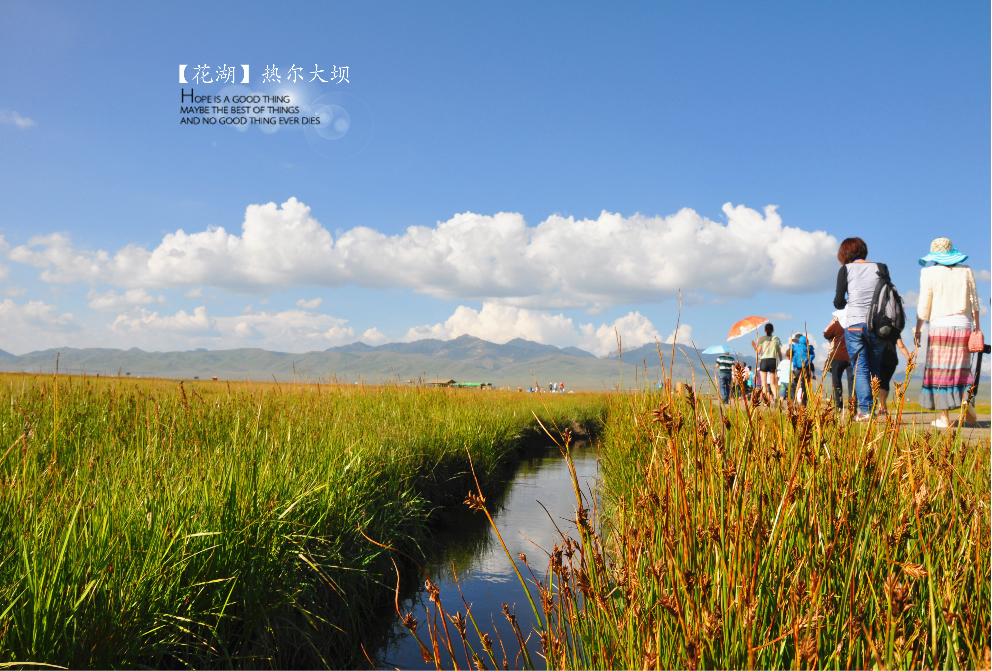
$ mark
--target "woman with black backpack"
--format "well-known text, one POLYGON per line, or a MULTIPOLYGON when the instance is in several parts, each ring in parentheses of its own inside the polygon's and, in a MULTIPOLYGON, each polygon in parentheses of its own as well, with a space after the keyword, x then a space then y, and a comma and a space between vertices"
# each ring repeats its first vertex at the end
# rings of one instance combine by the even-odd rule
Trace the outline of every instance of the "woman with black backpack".
POLYGON ((866 243, 859 237, 845 239, 841 244, 838 253, 838 259, 842 265, 838 274, 834 306, 838 310, 846 308, 847 323, 845 338, 851 366, 854 370, 854 384, 858 405, 855 421, 864 421, 870 417, 873 406, 873 397, 870 377, 879 377, 881 360, 885 345, 867 326, 868 314, 879 278, 880 264, 866 260, 868 252, 866 243))

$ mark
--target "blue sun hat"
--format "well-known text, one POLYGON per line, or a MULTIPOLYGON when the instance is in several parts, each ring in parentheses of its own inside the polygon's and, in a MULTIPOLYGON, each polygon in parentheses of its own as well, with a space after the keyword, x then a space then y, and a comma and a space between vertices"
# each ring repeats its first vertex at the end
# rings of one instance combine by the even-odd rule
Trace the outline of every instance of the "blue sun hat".
POLYGON ((929 254, 919 259, 920 266, 926 266, 927 261, 932 261, 938 264, 948 266, 960 263, 967 259, 968 255, 960 253, 948 238, 937 238, 931 244, 929 254))

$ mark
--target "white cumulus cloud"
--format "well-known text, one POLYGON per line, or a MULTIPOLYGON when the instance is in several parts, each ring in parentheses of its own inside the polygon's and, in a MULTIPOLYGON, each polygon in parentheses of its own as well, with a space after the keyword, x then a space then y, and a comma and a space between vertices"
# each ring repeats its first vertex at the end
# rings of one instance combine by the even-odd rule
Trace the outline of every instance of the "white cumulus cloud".
POLYGON ((29 301, 22 305, 7 297, 0 304, 0 340, 3 344, 3 348, 13 353, 21 353, 65 345, 68 339, 66 334, 74 333, 79 328, 71 313, 60 313, 57 306, 40 301, 29 301))
POLYGON ((35 121, 27 117, 22 116, 17 112, 12 110, 0 109, 0 124, 9 125, 13 125, 22 129, 26 129, 36 125, 35 121))
POLYGON ((434 226, 413 226, 397 236, 358 226, 335 236, 312 216, 310 208, 292 197, 280 206, 273 203, 248 206, 239 234, 217 227, 189 234, 181 229, 169 234, 152 250, 132 244, 112 253, 82 249, 60 232, 34 238, 8 252, 9 259, 42 268, 41 279, 52 283, 102 282, 122 288, 179 288, 208 286, 240 293, 264 293, 292 286, 338 286, 349 284, 376 288, 399 287, 441 298, 497 300, 502 304, 530 308, 584 307, 594 311, 616 304, 661 301, 678 293, 708 293, 718 297, 747 297, 762 289, 804 293, 829 288, 835 269, 836 238, 826 233, 785 226, 774 205, 761 212, 739 205, 723 205, 726 224, 713 221, 687 208, 667 217, 603 213, 596 219, 577 219, 555 215, 532 227, 517 213, 500 213, 490 216, 464 212, 434 226))
MULTIPOLYGON (((616 336, 619 331, 625 350, 632 349, 662 337, 649 319, 637 312, 632 312, 609 323, 595 324, 575 324, 572 319, 560 314, 485 301, 481 310, 460 305, 446 322, 411 328, 404 337, 405 341, 433 338, 445 340, 467 335, 498 343, 504 343, 515 338, 559 346, 575 346, 600 356, 616 351, 616 336)), ((679 330, 679 342, 687 342, 691 335, 691 325, 682 325, 679 330)), ((671 343, 674 334, 666 341, 671 343)))
POLYGON ((987 270, 980 270, 975 272, 975 276, 978 281, 988 282, 992 280, 992 274, 987 270))
MULTIPOLYGON (((117 334, 127 334, 130 342, 142 347, 159 347, 165 349, 187 349, 191 347, 205 347, 212 349, 256 347, 274 350, 305 351, 321 350, 333 346, 355 342, 355 329, 348 325, 346 320, 293 308, 282 312, 250 312, 246 314, 215 317, 209 314, 205 306, 199 306, 191 314, 182 309, 171 315, 154 312, 141 308, 126 314, 119 315, 108 328, 117 334)), ((383 336, 374 328, 366 332, 367 338, 382 340, 383 336)))
POLYGON ((665 344, 692 344, 692 326, 687 324, 680 324, 678 329, 673 331, 664 341, 665 344))
POLYGON ((312 310, 318 308, 323 302, 322 298, 319 297, 308 301, 308 300, 303 299, 298 300, 296 304, 299 308, 307 310, 312 310))
POLYGON ((617 351, 617 338, 619 334, 621 347, 626 351, 637 348, 644 344, 660 339, 660 334, 649 319, 635 311, 615 320, 612 324, 601 324, 598 328, 592 324, 580 325, 581 337, 579 347, 600 356, 617 351))
POLYGON ((371 346, 375 346, 390 342, 390 338, 379 330, 376 326, 372 328, 368 329, 361 336, 360 340, 371 346))
POLYGON ((136 314, 123 314, 118 316, 110 326, 112 330, 119 332, 153 330, 159 332, 165 331, 175 333, 192 333, 209 331, 214 327, 215 321, 209 316, 205 307, 201 306, 194 309, 192 314, 180 309, 176 314, 162 316, 157 312, 150 312, 142 307, 136 314))
POLYGON ((254 338, 260 335, 257 330, 252 327, 249 323, 243 321, 237 323, 232 332, 232 335, 237 338, 254 338))
POLYGON ((517 337, 543 343, 566 341, 574 338, 575 330, 571 319, 563 316, 491 302, 485 302, 481 311, 465 306, 459 306, 451 317, 443 323, 414 327, 407 332, 404 340, 409 341, 425 338, 451 339, 467 334, 497 343, 504 343, 517 337))
POLYGON ((120 312, 140 305, 165 304, 167 301, 164 295, 153 296, 144 289, 129 289, 120 294, 113 290, 102 293, 91 290, 86 297, 91 300, 87 303, 89 308, 99 311, 120 312))
MULTIPOLYGON (((9 267, 3 264, 0 264, 0 281, 6 280, 9 274, 9 267)), ((0 235, 0 254, 5 253, 9 250, 9 244, 5 242, 4 236, 0 235)))
MULTIPOLYGON (((105 273, 106 266, 111 260, 109 255, 104 251, 92 252, 76 249, 67 235, 60 233, 54 233, 46 235, 33 237, 28 240, 28 245, 23 245, 13 248, 8 255, 11 260, 21 263, 43 268, 40 278, 47 282, 58 283, 67 283, 80 280, 93 281, 100 279, 105 273)), ((117 286, 128 286, 117 281, 117 286)))

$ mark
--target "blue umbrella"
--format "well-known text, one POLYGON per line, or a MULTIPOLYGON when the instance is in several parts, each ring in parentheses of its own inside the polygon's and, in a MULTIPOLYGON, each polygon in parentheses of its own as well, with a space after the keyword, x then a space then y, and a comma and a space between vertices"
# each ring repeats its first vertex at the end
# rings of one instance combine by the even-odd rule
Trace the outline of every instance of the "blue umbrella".
POLYGON ((729 347, 722 345, 715 345, 707 348, 701 353, 706 354, 736 354, 735 350, 729 347))

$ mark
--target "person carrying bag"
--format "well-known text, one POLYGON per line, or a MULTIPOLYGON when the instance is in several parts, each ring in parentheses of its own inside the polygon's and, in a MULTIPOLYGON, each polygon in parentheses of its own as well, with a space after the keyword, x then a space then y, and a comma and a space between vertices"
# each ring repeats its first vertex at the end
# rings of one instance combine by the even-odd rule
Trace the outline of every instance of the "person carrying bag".
MULTIPOLYGON (((971 353, 983 353, 985 346, 979 318, 979 303, 974 275, 970 267, 962 263, 969 257, 959 252, 948 238, 937 238, 931 244, 929 254, 919 260, 921 266, 920 295, 917 311, 918 318, 914 335, 919 345, 924 321, 929 324, 922 389, 919 397, 922 408, 941 411, 941 417, 931 423, 935 428, 947 428, 952 423, 948 411, 962 407, 975 380, 971 368, 971 353), (935 265, 926 267, 928 261, 933 261, 935 265)), ((971 404, 966 407, 966 422, 973 423, 977 418, 971 404)))

